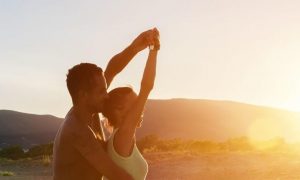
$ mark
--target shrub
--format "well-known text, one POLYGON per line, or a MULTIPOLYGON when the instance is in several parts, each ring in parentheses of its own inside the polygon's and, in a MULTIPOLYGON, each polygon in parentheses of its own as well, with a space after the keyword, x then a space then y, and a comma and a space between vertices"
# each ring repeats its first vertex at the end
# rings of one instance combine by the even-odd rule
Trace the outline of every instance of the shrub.
POLYGON ((0 176, 14 176, 14 173, 9 171, 0 171, 0 176))
POLYGON ((51 164, 51 160, 49 155, 44 155, 42 159, 42 164, 45 166, 49 166, 51 164))
POLYGON ((14 146, 9 146, 0 150, 0 157, 16 160, 24 157, 25 155, 23 150, 21 146, 19 145, 12 145, 14 146))
POLYGON ((149 149, 157 144, 159 140, 158 136, 154 135, 148 135, 142 138, 138 141, 137 140, 137 145, 140 151, 142 152, 146 149, 149 149))
POLYGON ((26 157, 31 157, 44 156, 48 156, 52 155, 53 151, 53 143, 49 143, 47 144, 37 145, 30 148, 26 154, 26 157))

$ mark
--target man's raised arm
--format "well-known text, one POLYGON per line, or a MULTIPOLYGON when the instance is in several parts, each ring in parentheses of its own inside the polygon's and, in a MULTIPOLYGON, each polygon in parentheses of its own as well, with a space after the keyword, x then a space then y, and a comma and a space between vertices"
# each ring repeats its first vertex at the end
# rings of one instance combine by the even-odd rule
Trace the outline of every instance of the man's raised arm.
POLYGON ((106 79, 107 87, 110 85, 114 77, 123 70, 126 66, 132 59, 137 53, 143 50, 148 46, 154 44, 154 36, 153 31, 152 29, 142 33, 126 48, 121 52, 113 57, 109 62, 105 70, 104 75, 106 79))

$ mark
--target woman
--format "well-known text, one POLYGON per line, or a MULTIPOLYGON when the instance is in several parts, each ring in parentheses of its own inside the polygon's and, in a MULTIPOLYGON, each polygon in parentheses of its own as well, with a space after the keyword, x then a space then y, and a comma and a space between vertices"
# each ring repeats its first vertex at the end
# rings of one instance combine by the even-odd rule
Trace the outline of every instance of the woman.
POLYGON ((156 71, 156 65, 157 53, 160 47, 159 40, 159 32, 154 28, 155 40, 154 46, 150 47, 148 58, 141 83, 140 93, 136 94, 131 88, 127 87, 116 88, 109 93, 109 97, 104 106, 103 116, 107 117, 109 123, 114 129, 112 134, 107 144, 107 152, 115 163, 126 170, 135 180, 145 179, 148 169, 147 163, 138 149, 136 145, 136 137, 135 139, 136 128, 140 127, 145 104, 152 89, 153 89, 156 71))

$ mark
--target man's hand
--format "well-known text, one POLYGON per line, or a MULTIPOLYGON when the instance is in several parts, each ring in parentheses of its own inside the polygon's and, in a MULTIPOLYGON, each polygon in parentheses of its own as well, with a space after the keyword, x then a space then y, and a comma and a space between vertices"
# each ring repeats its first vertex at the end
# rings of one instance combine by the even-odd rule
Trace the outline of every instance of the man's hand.
POLYGON ((123 70, 126 66, 137 53, 143 50, 147 47, 151 45, 153 46, 154 44, 155 49, 159 49, 159 41, 157 41, 159 38, 159 34, 158 30, 155 28, 150 30, 149 30, 142 33, 126 48, 121 52, 113 57, 109 62, 104 73, 106 79, 107 87, 109 87, 114 77, 123 70))
POLYGON ((155 39, 159 36, 159 32, 158 31, 155 27, 154 29, 148 30, 144 32, 143 32, 134 40, 130 46, 132 47, 135 52, 136 53, 137 53, 143 50, 147 47, 151 45, 157 44, 155 43, 155 39))

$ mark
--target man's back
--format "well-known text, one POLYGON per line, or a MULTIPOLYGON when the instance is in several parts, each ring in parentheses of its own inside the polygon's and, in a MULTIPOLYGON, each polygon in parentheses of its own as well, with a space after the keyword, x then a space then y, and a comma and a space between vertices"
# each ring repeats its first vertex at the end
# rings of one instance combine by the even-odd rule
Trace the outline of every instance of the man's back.
POLYGON ((70 179, 74 180, 78 179, 92 180, 97 179, 101 179, 102 175, 93 167, 89 163, 86 158, 90 152, 95 151, 99 148, 100 141, 89 126, 80 121, 79 119, 75 118, 72 108, 67 115, 56 136, 53 149, 54 157, 53 170, 54 168, 54 180, 66 180, 70 179), (97 142, 98 146, 95 146, 97 142))

